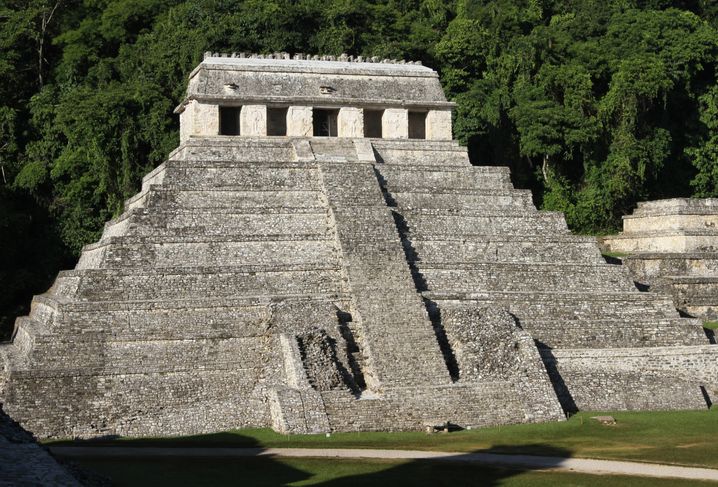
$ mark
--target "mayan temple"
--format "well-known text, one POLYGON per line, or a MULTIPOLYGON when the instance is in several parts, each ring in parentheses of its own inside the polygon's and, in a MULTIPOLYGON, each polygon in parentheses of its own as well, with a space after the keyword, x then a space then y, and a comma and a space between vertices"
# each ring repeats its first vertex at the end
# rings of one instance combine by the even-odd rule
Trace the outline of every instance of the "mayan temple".
POLYGON ((560 420, 574 410, 703 409, 718 396, 718 345, 711 344, 699 321, 679 317, 668 295, 638 292, 626 268, 605 263, 594 238, 571 235, 561 214, 536 211, 529 190, 514 190, 506 167, 472 167, 465 149, 452 139, 451 110, 434 71, 417 63, 347 57, 208 55, 190 75, 186 98, 176 110, 180 118, 180 146, 144 179, 141 192, 126 202, 124 214, 106 224, 100 241, 85 247, 75 270, 61 272, 50 290, 34 298, 30 316, 18 318, 12 342, 0 345, 0 402, 8 414, 39 437, 179 435, 247 427, 269 427, 289 433, 371 430, 408 430, 448 421, 462 427, 560 420))

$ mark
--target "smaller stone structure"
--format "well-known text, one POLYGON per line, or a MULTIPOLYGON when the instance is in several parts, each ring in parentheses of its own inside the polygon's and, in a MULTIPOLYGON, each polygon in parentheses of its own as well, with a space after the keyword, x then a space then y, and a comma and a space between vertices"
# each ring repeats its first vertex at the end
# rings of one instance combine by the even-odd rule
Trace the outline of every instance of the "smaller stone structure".
POLYGON ((630 254, 622 259, 624 265, 629 268, 639 284, 651 289, 669 292, 673 296, 676 308, 685 314, 711 320, 718 318, 718 199, 697 199, 678 198, 639 203, 634 213, 623 217, 623 232, 618 235, 603 238, 603 246, 610 251, 630 254))

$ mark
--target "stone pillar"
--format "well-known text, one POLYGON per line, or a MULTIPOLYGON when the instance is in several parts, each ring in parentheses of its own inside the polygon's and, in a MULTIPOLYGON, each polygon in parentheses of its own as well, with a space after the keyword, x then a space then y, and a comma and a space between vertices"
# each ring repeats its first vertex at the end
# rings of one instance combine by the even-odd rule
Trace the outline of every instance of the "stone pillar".
POLYGON ((219 109, 218 105, 201 103, 196 100, 191 100, 185 107, 180 116, 180 134, 181 142, 185 141, 191 136, 215 136, 219 134, 219 109))
POLYGON ((240 135, 245 136, 267 136, 267 110, 266 105, 243 105, 240 115, 240 135))
POLYGON ((189 139, 193 132, 194 128, 194 123, 193 110, 190 109, 189 103, 180 114, 180 143, 182 143, 189 139))
POLYGON ((408 139, 408 109, 391 109, 385 109, 382 119, 382 134, 383 138, 404 139, 408 139))
POLYGON ((451 110, 430 110, 427 115, 426 124, 426 138, 432 140, 452 140, 452 114, 451 110))
POLYGON ((313 124, 312 107, 306 106, 289 106, 287 114, 287 136, 309 137, 313 135, 313 124))
POLYGON ((339 110, 338 119, 338 137, 348 137, 359 138, 364 136, 364 131, 363 110, 352 107, 344 107, 339 110))

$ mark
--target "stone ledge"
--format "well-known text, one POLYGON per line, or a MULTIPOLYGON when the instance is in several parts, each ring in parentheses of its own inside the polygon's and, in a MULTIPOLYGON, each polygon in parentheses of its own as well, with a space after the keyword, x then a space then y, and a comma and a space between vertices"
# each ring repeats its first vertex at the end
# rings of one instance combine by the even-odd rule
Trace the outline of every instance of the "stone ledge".
POLYGON ((90 251, 109 246, 138 245, 190 244, 205 243, 211 244, 239 242, 291 242, 295 243, 310 242, 334 242, 333 236, 326 230, 325 234, 275 234, 253 235, 226 235, 222 236, 214 235, 190 234, 186 236, 181 235, 167 236, 140 236, 136 235, 114 236, 83 247, 82 251, 90 251))
POLYGON ((718 345, 708 345, 674 346, 647 347, 637 348, 610 348, 597 350, 593 349, 566 349, 540 350, 542 356, 552 356, 558 359, 575 358, 603 358, 644 357, 654 358, 659 357, 689 357, 701 355, 715 355, 716 361, 716 365, 718 368, 718 345))

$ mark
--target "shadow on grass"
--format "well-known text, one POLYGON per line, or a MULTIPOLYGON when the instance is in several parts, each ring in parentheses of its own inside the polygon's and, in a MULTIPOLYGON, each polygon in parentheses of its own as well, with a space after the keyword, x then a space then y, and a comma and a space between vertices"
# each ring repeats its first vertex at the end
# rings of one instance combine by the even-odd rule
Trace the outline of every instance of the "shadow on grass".
MULTIPOLYGON (((488 487, 504 485, 507 480, 533 470, 557 467, 570 456, 568 451, 542 444, 521 446, 523 451, 536 451, 549 457, 543 457, 548 463, 541 466, 508 466, 504 464, 489 464, 484 461, 478 463, 476 458, 495 451, 480 450, 473 452, 445 458, 441 460, 413 460, 370 473, 360 473, 327 480, 314 484, 328 487, 373 486, 403 486, 426 485, 443 487, 472 486, 484 486, 488 487)), ((512 449, 508 446, 507 451, 512 449)))
POLYGON ((566 458, 571 456, 569 451, 544 444, 525 445, 460 454, 440 460, 369 459, 285 457, 268 455, 255 438, 226 433, 224 439, 232 448, 223 445, 223 433, 213 435, 204 435, 165 447, 156 441, 142 445, 142 440, 126 441, 120 448, 117 441, 100 440, 65 443, 63 446, 92 447, 81 455, 67 455, 85 468, 112 479, 112 484, 119 486, 175 486, 204 485, 291 486, 316 485, 338 487, 363 485, 378 486, 428 485, 453 487, 467 485, 500 486, 507 479, 541 467, 524 466, 520 467, 493 466, 476 462, 478 456, 488 453, 533 453, 556 458, 550 459, 548 467, 557 466, 566 458), (103 444, 115 446, 110 453, 103 444), (212 436, 212 443, 208 445, 207 436, 212 436))

